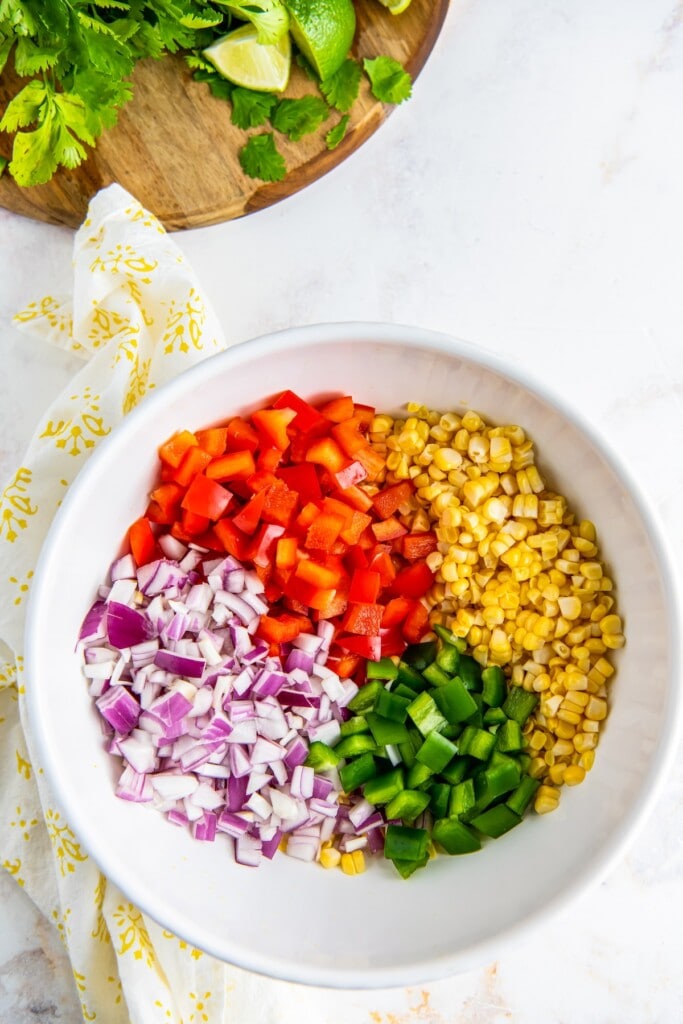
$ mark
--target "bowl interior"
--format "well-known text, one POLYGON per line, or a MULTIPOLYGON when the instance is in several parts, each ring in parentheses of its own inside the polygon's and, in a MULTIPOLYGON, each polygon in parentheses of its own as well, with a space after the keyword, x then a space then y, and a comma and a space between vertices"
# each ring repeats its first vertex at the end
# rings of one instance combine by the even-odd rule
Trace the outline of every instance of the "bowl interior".
POLYGON ((211 358, 146 399, 95 453, 67 496, 44 547, 31 602, 27 638, 28 699, 32 725, 46 771, 70 823, 99 866, 137 904, 165 927, 219 958, 278 977, 316 984, 373 986, 416 983, 467 968, 497 953, 500 944, 602 875, 641 819, 672 748, 679 701, 674 686, 674 596, 653 525, 621 474, 587 430, 554 402, 503 372, 495 360, 442 336, 404 328, 369 325, 333 325, 289 331, 243 345, 211 358), (147 808, 117 800, 113 790, 115 763, 104 751, 98 722, 73 649, 82 619, 130 524, 144 509, 159 443, 179 427, 197 428, 255 408, 287 386, 312 399, 344 393, 383 410, 396 410, 412 399, 445 411, 474 408, 492 422, 521 424, 536 443, 541 471, 573 504, 580 516, 595 521, 603 554, 617 582, 619 609, 625 619, 628 645, 619 655, 612 709, 603 730, 594 768, 583 785, 564 792, 559 810, 547 817, 534 817, 475 856, 438 859, 405 883, 383 863, 354 878, 279 856, 255 871, 235 865, 225 836, 200 844, 147 808))

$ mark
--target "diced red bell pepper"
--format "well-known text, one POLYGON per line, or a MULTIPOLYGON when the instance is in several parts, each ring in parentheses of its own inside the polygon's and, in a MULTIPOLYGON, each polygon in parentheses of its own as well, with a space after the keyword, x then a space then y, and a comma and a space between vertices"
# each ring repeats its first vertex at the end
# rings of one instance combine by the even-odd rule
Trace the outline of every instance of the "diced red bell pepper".
POLYGON ((332 589, 336 588, 340 581, 341 573, 333 568, 326 566, 307 558, 302 558, 298 563, 295 570, 295 576, 320 589, 332 589))
POLYGON ((260 491, 268 488, 276 482, 277 478, 273 473, 264 471, 257 471, 246 479, 246 485, 252 493, 256 493, 260 491))
POLYGON ((312 502, 308 502, 303 508, 297 517, 295 523, 296 527, 302 531, 306 531, 320 514, 320 507, 312 502))
POLYGON ((390 555, 388 550, 378 545, 373 551, 370 559, 369 568, 379 573, 384 587, 391 585, 396 576, 396 569, 390 555))
POLYGON ((233 417, 226 426, 226 447, 228 451, 241 451, 246 449, 255 452, 259 446, 259 438, 256 432, 250 424, 244 419, 240 417, 233 417))
POLYGON ((197 441, 200 447, 214 458, 220 456, 225 452, 227 440, 227 427, 215 427, 197 431, 196 435, 197 441))
POLYGON ((348 602, 348 596, 344 590, 337 589, 337 590, 327 592, 330 596, 327 602, 321 605, 314 613, 314 618, 316 621, 333 619, 343 614, 347 608, 348 602))
POLYGON ((243 532, 249 535, 253 535, 256 531, 260 522, 263 511, 267 490, 265 489, 255 493, 251 499, 243 506, 237 514, 233 516, 233 522, 236 527, 243 532))
POLYGON ((256 566, 268 566, 273 560, 273 549, 276 541, 284 532, 284 526, 273 524, 263 524, 260 529, 254 541, 254 545, 250 557, 256 566))
POLYGON ((364 532, 371 523, 371 517, 362 512, 353 510, 351 519, 340 532, 340 539, 350 546, 358 545, 364 532))
POLYGON ((413 608, 413 603, 412 599, 405 597, 396 597, 389 600, 385 606, 382 621, 382 629, 390 629, 402 623, 413 608))
POLYGON ((372 507, 372 499, 365 492, 355 485, 352 485, 339 492, 346 503, 356 510, 365 513, 369 511, 372 507))
POLYGON ((366 470, 368 480, 371 481, 377 480, 385 468, 386 464, 385 458, 378 452, 370 446, 366 445, 356 450, 354 457, 366 470))
POLYGON ((218 520, 224 514, 232 499, 231 492, 213 480, 203 474, 199 473, 192 480, 181 502, 181 508, 209 520, 218 520))
POLYGON ((274 523, 284 526, 288 526, 292 520, 298 499, 296 492, 290 490, 284 482, 276 478, 275 482, 265 491, 265 500, 262 515, 264 522, 274 523))
POLYGON ((174 468, 178 468, 188 448, 192 447, 197 445, 197 439, 194 433, 187 430, 181 430, 172 435, 170 438, 159 447, 159 456, 162 462, 174 468))
POLYGON ((437 550, 438 542, 435 532, 419 532, 417 533, 410 533, 403 537, 401 548, 401 552, 406 560, 411 562, 425 559, 428 555, 437 550))
POLYGON ((332 435, 349 458, 356 458, 358 452, 368 447, 368 443, 367 438, 359 431, 359 420, 355 418, 351 418, 337 424, 331 430, 332 435))
POLYGON ((295 568, 297 564, 297 554, 298 546, 296 537, 286 536, 281 536, 277 541, 276 548, 275 563, 278 570, 291 570, 295 568))
POLYGON ((237 479, 245 480, 255 473, 256 468, 252 452, 247 450, 229 452, 211 461, 206 470, 206 477, 221 482, 237 479))
POLYGON ((262 449, 258 457, 256 465, 257 470, 274 473, 278 467, 283 457, 283 452, 276 448, 272 447, 262 449))
POLYGON ((361 660, 357 655, 349 653, 341 653, 338 655, 330 655, 326 665, 342 679, 350 678, 354 674, 361 664, 361 660))
POLYGON ((181 517, 180 524, 185 534, 194 539, 206 532, 211 524, 211 518, 184 508, 181 513, 181 517))
POLYGON ((289 408, 282 408, 278 409, 266 409, 258 410, 251 415, 251 420, 260 438, 264 438, 266 447, 272 446, 282 451, 286 450, 290 443, 287 428, 296 416, 296 411, 289 408))
POLYGON ((351 396, 343 396, 329 401, 320 407, 320 413, 327 419, 333 422, 338 423, 351 418, 354 414, 354 404, 351 396))
POLYGON ((433 584, 434 577, 428 566, 423 562, 417 562, 399 571, 391 585, 392 594, 413 598, 418 598, 426 594, 433 584))
POLYGON ((377 661, 381 658, 381 636, 349 635, 342 634, 336 637, 335 642, 345 650, 357 655, 368 660, 377 661))
POLYGON ((349 591, 349 601, 356 602, 374 604, 378 599, 381 589, 381 578, 378 572, 363 568, 356 568, 351 578, 351 583, 349 591))
POLYGON ((277 468, 276 474, 289 488, 298 494, 301 504, 318 501, 323 497, 317 473, 315 467, 312 463, 303 462, 297 465, 277 468))
POLYGON ((330 437, 324 437, 313 442, 308 449, 306 453, 306 461, 316 463, 322 465, 331 473, 337 473, 345 466, 347 459, 344 453, 335 440, 330 437))
POLYGON ((150 522, 146 517, 139 517, 130 527, 128 531, 128 540, 133 557, 137 566, 141 566, 153 560, 157 554, 157 544, 150 522))
POLYGON ((356 460, 349 463, 340 470, 334 474, 337 485, 343 490, 351 486, 353 486, 363 481, 367 477, 367 473, 364 467, 359 461, 356 460))
POLYGON ((358 419, 361 429, 368 430, 375 416, 376 412, 374 407, 363 404, 354 403, 354 417, 358 419))
POLYGON ((289 642, 304 632, 312 632, 313 628, 309 619, 305 616, 283 613, 278 616, 262 615, 256 631, 256 636, 268 642, 277 644, 289 642))
POLYGON ((188 487, 195 476, 199 473, 203 473, 208 465, 211 461, 211 456, 196 445, 187 448, 178 467, 173 471, 171 479, 175 482, 184 487, 188 487))
POLYGON ((373 497, 372 502, 375 510, 381 519, 387 519, 391 516, 404 504, 409 501, 413 493, 413 485, 407 481, 402 481, 394 485, 384 489, 373 497))
POLYGON ((409 644, 418 643, 429 629, 429 613, 426 607, 420 601, 415 601, 413 607, 404 621, 401 628, 402 635, 409 644))
POLYGON ((146 514, 152 522, 164 525, 170 525, 178 518, 181 500, 185 492, 184 488, 173 482, 162 483, 151 492, 150 499, 146 514))
POLYGON ((397 627, 390 629, 381 631, 381 647, 382 657, 389 656, 400 655, 405 650, 406 642, 397 627))
POLYGON ((378 523, 372 523, 371 528, 372 532, 377 542, 383 543, 392 541, 402 537, 407 533, 407 529, 394 517, 391 517, 378 523))
POLYGON ((352 633, 370 637, 379 635, 381 626, 382 616, 384 608, 381 604, 369 603, 350 603, 341 625, 342 629, 352 633))
POLYGON ((272 404, 272 408, 279 409, 286 408, 294 410, 296 414, 292 422, 301 432, 306 433, 325 424, 320 411, 290 390, 286 390, 272 404))
POLYGON ((305 545, 308 549, 330 551, 344 526, 344 522, 340 517, 333 514, 321 512, 313 521, 308 528, 306 535, 305 545))
POLYGON ((345 557, 345 563, 350 572, 358 568, 368 569, 369 565, 369 558, 367 552, 360 545, 356 544, 349 549, 345 557))
POLYGON ((253 547, 253 539, 238 529, 230 519, 226 517, 218 521, 213 528, 215 534, 226 552, 241 561, 246 561, 250 558, 253 547))

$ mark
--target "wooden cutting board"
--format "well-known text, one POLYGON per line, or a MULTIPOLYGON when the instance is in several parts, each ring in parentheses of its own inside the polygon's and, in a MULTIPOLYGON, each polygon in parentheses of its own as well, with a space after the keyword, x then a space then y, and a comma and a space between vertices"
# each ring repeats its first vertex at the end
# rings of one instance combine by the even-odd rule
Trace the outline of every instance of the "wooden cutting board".
MULTIPOLYGON (((134 69, 134 98, 122 111, 117 126, 104 134, 87 160, 72 172, 61 168, 49 183, 23 190, 5 173, 0 180, 0 206, 39 220, 76 227, 84 218, 89 200, 100 188, 117 181, 160 218, 166 229, 197 227, 232 219, 272 205, 318 179, 345 159, 377 129, 392 109, 373 99, 365 75, 345 139, 333 152, 326 148, 324 136, 340 117, 334 113, 320 131, 295 143, 277 135, 277 143, 289 170, 283 182, 264 183, 243 174, 237 156, 248 135, 231 124, 229 104, 212 96, 205 84, 195 82, 182 57, 167 57, 160 61, 144 60, 134 69)), ((394 17, 376 0, 356 0, 357 29, 352 52, 357 59, 387 54, 399 60, 416 78, 435 43, 447 12, 448 0, 413 0, 406 11, 394 17)), ((316 90, 295 62, 286 95, 297 97, 316 90)), ((18 84, 6 70, 0 80, 0 111, 18 90, 18 84)), ((10 156, 10 137, 0 132, 0 155, 10 156)))

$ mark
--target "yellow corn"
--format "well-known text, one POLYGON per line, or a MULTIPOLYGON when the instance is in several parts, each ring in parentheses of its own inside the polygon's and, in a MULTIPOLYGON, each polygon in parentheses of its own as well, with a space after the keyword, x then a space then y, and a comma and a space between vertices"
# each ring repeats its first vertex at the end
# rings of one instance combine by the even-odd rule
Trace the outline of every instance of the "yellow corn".
POLYGON ((341 868, 344 873, 348 875, 356 875, 365 872, 365 859, 362 850, 356 850, 350 853, 345 853, 341 854, 341 868))
POLYGON ((342 856, 339 850, 331 846, 325 846, 324 844, 320 854, 320 862, 323 867, 327 869, 338 867, 340 864, 342 856))

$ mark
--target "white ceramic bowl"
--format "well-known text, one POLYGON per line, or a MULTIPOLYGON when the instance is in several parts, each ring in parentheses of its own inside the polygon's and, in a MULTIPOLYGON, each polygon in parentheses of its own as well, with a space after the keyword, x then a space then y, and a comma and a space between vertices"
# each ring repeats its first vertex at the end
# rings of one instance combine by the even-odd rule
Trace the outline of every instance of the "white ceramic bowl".
POLYGON ((73 829, 105 874, 154 919, 188 941, 226 961, 279 978, 338 987, 369 987, 415 984, 466 969, 499 955, 503 945, 539 924, 605 873, 632 837, 654 799, 673 752, 680 707, 678 616, 670 563, 657 525, 632 479, 594 435, 561 401, 525 381, 498 359, 451 338, 412 328, 371 324, 339 324, 292 329, 243 344, 206 361, 148 397, 98 449, 70 489, 46 541, 34 584, 27 630, 27 692, 32 725, 44 767, 73 829), (582 785, 564 792, 559 810, 547 817, 533 817, 474 856, 439 858, 406 882, 386 865, 374 865, 355 879, 281 856, 255 870, 234 864, 224 835, 214 843, 198 843, 151 810, 114 797, 114 761, 104 752, 99 725, 73 647, 83 618, 131 521, 141 513, 155 472, 157 445, 179 427, 196 428, 254 408, 287 386, 312 399, 345 392, 382 410, 397 410, 409 399, 443 410, 476 409, 492 421, 521 423, 537 444, 540 467, 581 513, 597 523, 602 550, 615 578, 629 642, 619 656, 612 708, 603 730, 594 768, 582 785))

